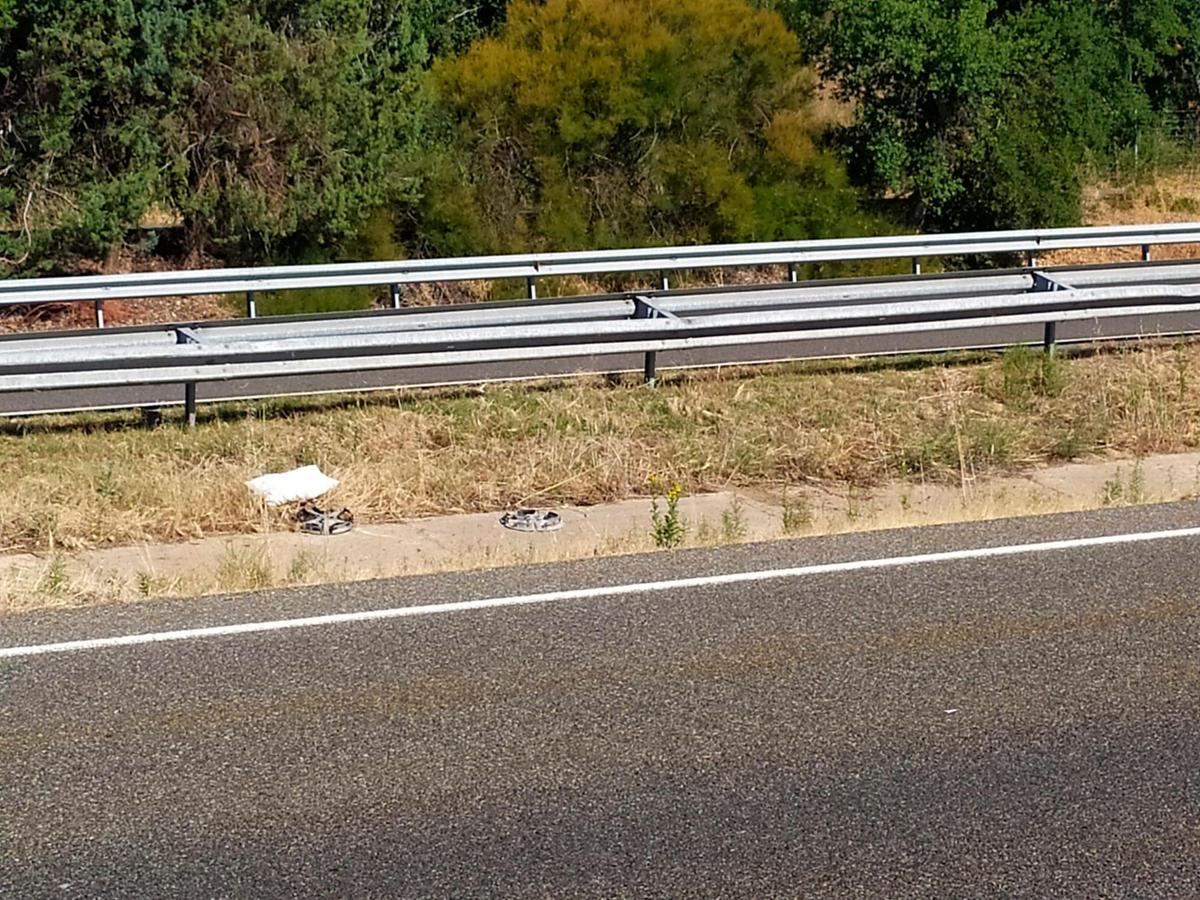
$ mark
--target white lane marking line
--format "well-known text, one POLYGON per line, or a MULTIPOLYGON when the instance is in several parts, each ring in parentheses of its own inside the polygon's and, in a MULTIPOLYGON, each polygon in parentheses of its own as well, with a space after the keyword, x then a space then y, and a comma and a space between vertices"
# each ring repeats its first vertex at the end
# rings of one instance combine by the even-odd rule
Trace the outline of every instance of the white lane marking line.
POLYGON ((476 610, 746 583, 830 574, 1063 551, 1104 546, 1200 537, 1200 527, 980 548, 915 555, 852 561, 670 580, 567 590, 533 594, 393 608, 147 633, 5 648, 0 648, 0 659, 6 659, 166 642, 237 635, 476 610))

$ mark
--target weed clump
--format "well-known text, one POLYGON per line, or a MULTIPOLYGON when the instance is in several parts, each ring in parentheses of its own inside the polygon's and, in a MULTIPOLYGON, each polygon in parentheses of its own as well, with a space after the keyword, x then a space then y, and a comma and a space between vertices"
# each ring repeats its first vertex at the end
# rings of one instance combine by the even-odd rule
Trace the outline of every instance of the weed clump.
POLYGON ((811 504, 804 495, 794 496, 785 488, 781 497, 782 526, 784 533, 788 535, 793 535, 803 532, 811 526, 813 518, 811 504))
POLYGON ((722 512, 722 522, 721 535, 724 543, 736 543, 745 539, 747 532, 747 527, 744 510, 740 497, 735 495, 729 507, 722 512))
POLYGON ((681 486, 677 482, 663 490, 663 482, 659 476, 651 476, 650 483, 655 495, 652 500, 651 518, 652 522, 652 535, 656 548, 669 549, 682 545, 686 532, 686 527, 678 509, 678 505, 683 493, 681 486), (660 492, 665 502, 665 510, 659 506, 659 497, 660 492))
POLYGON ((1019 345, 1006 350, 1002 357, 1001 369, 1000 400, 1007 405, 1024 410, 1031 409, 1038 398, 1056 398, 1061 396, 1066 386, 1066 369, 1059 355, 1036 350, 1026 346, 1019 345))

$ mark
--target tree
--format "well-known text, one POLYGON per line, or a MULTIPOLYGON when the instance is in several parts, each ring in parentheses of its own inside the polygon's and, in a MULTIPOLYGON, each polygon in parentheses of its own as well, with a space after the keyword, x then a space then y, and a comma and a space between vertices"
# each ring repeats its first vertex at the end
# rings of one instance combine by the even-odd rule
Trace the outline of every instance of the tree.
POLYGON ((468 4, 459 0, 0 0, 0 226, 0 253, 9 268, 70 266, 72 256, 101 256, 127 239, 130 230, 152 209, 181 215, 192 249, 251 260, 337 246, 361 226, 374 207, 402 196, 413 187, 396 176, 411 152, 426 139, 428 102, 419 82, 435 51, 455 51, 501 16, 501 3, 468 4))
POLYGON ((397 53, 379 54, 367 65, 372 50, 366 5, 354 0, 317 0, 278 10, 270 17, 248 8, 230 9, 177 50, 188 77, 179 102, 174 103, 162 122, 166 163, 166 196, 183 213, 192 247, 216 246, 230 256, 260 259, 289 248, 333 245, 355 231, 367 210, 389 199, 397 186, 391 175, 400 163, 406 143, 421 127, 410 70, 395 64, 397 53))
POLYGON ((813 115, 814 78, 801 64, 799 44, 776 13, 756 10, 737 0, 515 0, 500 34, 475 43, 465 55, 436 64, 432 80, 446 123, 448 149, 429 156, 430 182, 413 220, 412 237, 430 251, 447 253, 796 237, 852 231, 862 227, 855 197, 836 158, 817 146, 822 126, 813 115))
POLYGON ((157 61, 130 1, 98 0, 26 0, 11 5, 0 21, 4 28, 0 50, 0 94, 4 99, 0 137, 0 205, 17 233, 5 232, 2 253, 13 263, 38 257, 46 243, 45 223, 54 222, 58 240, 67 252, 99 252, 120 237, 124 223, 136 220, 152 201, 157 159, 154 132, 157 117, 149 96, 156 91, 154 69, 157 61))
POLYGON ((1180 90, 1197 97, 1188 80, 1190 30, 1198 18, 1195 0, 1042 0, 784 0, 782 7, 802 34, 823 75, 835 82, 842 97, 855 105, 857 119, 839 135, 855 176, 877 194, 908 200, 914 225, 951 229, 1066 224, 1078 221, 1081 166, 1087 157, 1106 158, 1153 127, 1155 106, 1180 101, 1180 90))

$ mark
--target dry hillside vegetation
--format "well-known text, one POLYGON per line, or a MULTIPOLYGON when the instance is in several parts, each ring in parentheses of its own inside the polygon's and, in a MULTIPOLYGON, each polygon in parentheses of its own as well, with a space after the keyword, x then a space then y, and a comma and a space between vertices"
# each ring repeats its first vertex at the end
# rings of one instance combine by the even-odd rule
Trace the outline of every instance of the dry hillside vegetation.
MULTIPOLYGON (((1121 180, 1097 181, 1086 186, 1083 193, 1083 224, 1088 226, 1147 225, 1164 223, 1200 221, 1200 163, 1159 174, 1149 181, 1121 180)), ((1046 254, 1043 261, 1050 265, 1063 265, 1137 261, 1141 259, 1139 247, 1126 248, 1067 250, 1046 254)), ((1191 244, 1154 248, 1157 258, 1200 258, 1200 245, 1191 244)))

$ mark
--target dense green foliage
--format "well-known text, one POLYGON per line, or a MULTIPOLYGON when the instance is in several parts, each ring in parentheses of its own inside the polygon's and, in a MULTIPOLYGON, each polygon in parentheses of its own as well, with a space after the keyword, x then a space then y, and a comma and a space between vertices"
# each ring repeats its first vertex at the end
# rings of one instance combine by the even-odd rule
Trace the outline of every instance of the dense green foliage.
POLYGON ((100 255, 117 243, 151 210, 181 214, 191 250, 218 250, 231 257, 258 258, 296 246, 335 244, 355 232, 373 207, 398 197, 406 186, 397 179, 407 152, 423 137, 425 106, 418 79, 436 51, 457 51, 499 12, 495 4, 469 6, 449 0, 0 0, 0 219, 13 228, 0 237, 0 254, 12 261, 58 262, 75 254, 100 255))
POLYGON ((843 97, 855 104, 856 120, 840 134, 858 180, 876 193, 912 199, 915 224, 953 229, 1071 223, 1078 220, 1079 177, 1085 160, 1104 159, 1153 137, 1162 112, 1199 101, 1197 43, 1200 39, 1200 0, 784 0, 783 6, 825 76, 835 80, 843 97))
POLYGON ((503 33, 476 43, 464 56, 435 66, 435 85, 450 123, 446 150, 430 159, 431 179, 413 228, 413 238, 432 251, 447 253, 803 237, 861 230, 857 200, 836 157, 816 146, 821 127, 812 117, 813 75, 802 66, 799 42, 776 13, 754 10, 740 0, 517 0, 510 5, 503 33))
POLYGON ((1200 116, 1200 0, 512 0, 23 0, 0 0, 0 273, 72 268, 137 240, 139 222, 180 223, 171 253, 208 252, 230 261, 416 253, 477 253, 509 250, 821 236, 880 230, 883 207, 896 227, 959 229, 1076 223, 1082 172, 1128 153, 1150 161, 1172 115, 1200 116), (829 90, 844 103, 831 117, 829 90))

